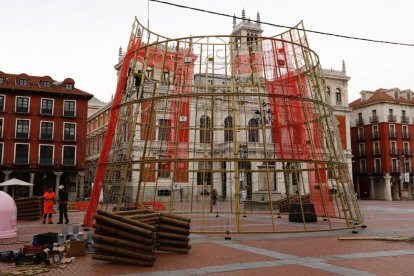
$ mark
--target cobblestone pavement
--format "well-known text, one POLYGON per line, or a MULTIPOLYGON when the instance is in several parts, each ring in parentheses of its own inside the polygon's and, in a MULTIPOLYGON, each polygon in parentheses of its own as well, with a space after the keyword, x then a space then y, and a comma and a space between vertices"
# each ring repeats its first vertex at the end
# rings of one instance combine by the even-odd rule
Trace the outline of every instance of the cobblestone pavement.
MULTIPOLYGON (((207 274, 216 275, 329 275, 414 275, 414 242, 338 240, 338 237, 347 236, 359 237, 364 236, 414 236, 414 201, 397 201, 393 202, 377 201, 360 201, 360 206, 365 218, 367 229, 360 229, 358 234, 352 234, 350 230, 327 232, 293 233, 281 234, 256 234, 232 235, 231 240, 225 240, 223 235, 217 235, 195 234, 191 235, 192 250, 186 255, 157 253, 157 260, 152 268, 127 265, 115 264, 92 260, 90 255, 77 258, 76 262, 68 265, 63 269, 54 269, 43 275, 152 275, 156 276, 201 275, 207 274)), ((61 232, 61 225, 43 225, 40 221, 26 222, 18 222, 18 237, 14 239, 6 239, 0 240, 0 251, 17 249, 30 242, 34 234, 46 232, 61 232)), ((81 223, 84 213, 69 213, 70 221, 74 223, 81 223)), ((12 269, 9 265, 0 263, 0 270, 5 271, 12 269)))

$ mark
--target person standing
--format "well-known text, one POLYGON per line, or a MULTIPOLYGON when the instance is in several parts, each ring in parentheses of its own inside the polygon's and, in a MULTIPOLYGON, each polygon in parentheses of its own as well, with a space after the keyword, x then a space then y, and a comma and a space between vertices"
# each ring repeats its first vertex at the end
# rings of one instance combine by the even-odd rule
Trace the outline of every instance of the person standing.
POLYGON ((44 194, 44 205, 43 224, 47 223, 46 222, 46 218, 48 217, 48 222, 49 224, 53 224, 52 220, 52 216, 54 212, 54 208, 55 194, 53 191, 53 188, 49 188, 44 194))
POLYGON ((216 205, 218 197, 218 194, 216 189, 213 189, 213 205, 216 205))
POLYGON ((68 195, 68 193, 63 185, 60 185, 59 188, 59 192, 58 196, 59 196, 58 200, 59 206, 59 220, 58 224, 62 224, 63 222, 63 215, 65 219, 65 224, 68 224, 69 222, 67 211, 68 195))

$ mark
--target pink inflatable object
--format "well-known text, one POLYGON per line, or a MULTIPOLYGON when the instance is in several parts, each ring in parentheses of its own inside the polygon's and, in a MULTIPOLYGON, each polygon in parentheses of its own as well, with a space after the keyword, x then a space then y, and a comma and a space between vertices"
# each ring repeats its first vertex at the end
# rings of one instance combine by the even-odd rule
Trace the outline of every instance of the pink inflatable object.
POLYGON ((12 197, 6 193, 0 190, 0 239, 12 238, 17 236, 17 228, 16 224, 17 220, 17 208, 15 203, 12 197))

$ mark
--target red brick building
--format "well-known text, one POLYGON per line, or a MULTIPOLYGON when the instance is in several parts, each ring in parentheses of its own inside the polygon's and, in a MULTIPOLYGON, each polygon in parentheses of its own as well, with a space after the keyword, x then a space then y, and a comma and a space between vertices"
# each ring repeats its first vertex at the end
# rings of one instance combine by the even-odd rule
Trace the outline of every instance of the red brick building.
POLYGON ((414 146, 414 127, 413 123, 414 109, 414 93, 410 90, 395 89, 379 89, 375 91, 361 91, 361 98, 351 103, 352 110, 351 115, 351 128, 352 150, 354 157, 353 167, 354 181, 358 194, 363 198, 392 200, 393 199, 412 199, 413 189, 413 176, 414 170, 412 169, 413 155, 411 150, 414 146))
POLYGON ((49 76, 40 77, 23 74, 16 75, 0 72, 0 173, 0 181, 4 181, 14 177, 35 184, 29 191, 21 189, 14 190, 16 196, 41 195, 48 186, 57 189, 59 185, 65 185, 69 192, 71 197, 83 196, 84 190, 84 181, 88 101, 93 95, 75 88, 75 81, 69 77, 62 81, 55 81, 49 76))

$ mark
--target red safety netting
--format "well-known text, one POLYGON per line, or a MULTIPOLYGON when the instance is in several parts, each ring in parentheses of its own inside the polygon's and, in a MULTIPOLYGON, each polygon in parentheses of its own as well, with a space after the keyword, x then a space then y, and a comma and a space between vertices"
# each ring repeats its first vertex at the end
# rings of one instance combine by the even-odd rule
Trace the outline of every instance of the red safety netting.
POLYGON ((296 54, 293 44, 287 44, 280 41, 272 40, 271 50, 264 51, 264 69, 266 76, 266 85, 271 113, 272 131, 272 136, 275 147, 275 155, 279 158, 300 166, 307 166, 308 172, 308 180, 311 199, 318 215, 335 216, 335 210, 332 198, 329 193, 329 187, 327 179, 326 165, 313 163, 312 161, 323 160, 323 137, 318 133, 323 133, 323 129, 320 124, 319 115, 313 108, 313 103, 305 99, 313 99, 307 86, 307 79, 303 72, 303 68, 299 67, 294 55, 296 54))

